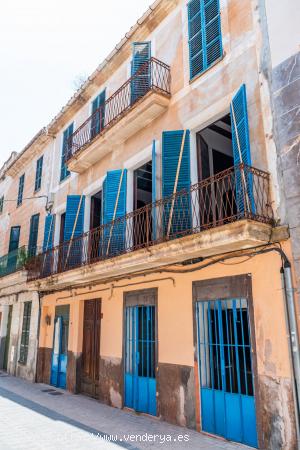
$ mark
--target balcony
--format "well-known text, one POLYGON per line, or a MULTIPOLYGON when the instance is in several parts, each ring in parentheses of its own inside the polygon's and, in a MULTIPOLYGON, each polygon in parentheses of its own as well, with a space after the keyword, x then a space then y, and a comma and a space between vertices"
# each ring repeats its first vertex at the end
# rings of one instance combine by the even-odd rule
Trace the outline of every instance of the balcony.
POLYGON ((29 257, 29 253, 27 247, 23 246, 1 257, 0 258, 0 278, 4 277, 11 274, 24 269, 29 257))
POLYGON ((151 58, 128 80, 72 134, 69 140, 66 159, 69 170, 80 173, 87 169, 113 150, 114 147, 121 144, 164 112, 168 106, 170 99, 170 67, 155 58, 151 58))
POLYGON ((27 265, 29 282, 86 266, 98 267, 102 278, 106 273, 105 264, 123 254, 123 263, 113 264, 113 267, 128 274, 133 268, 141 270, 194 257, 205 256, 265 244, 269 240, 273 219, 269 189, 269 174, 260 170, 240 164, 192 186, 189 191, 183 190, 169 197, 148 205, 110 223, 103 225, 84 234, 80 237, 56 247, 31 259, 27 265), (141 254, 129 262, 130 256, 139 254, 140 249, 141 254), (146 258, 143 249, 147 249, 146 258))

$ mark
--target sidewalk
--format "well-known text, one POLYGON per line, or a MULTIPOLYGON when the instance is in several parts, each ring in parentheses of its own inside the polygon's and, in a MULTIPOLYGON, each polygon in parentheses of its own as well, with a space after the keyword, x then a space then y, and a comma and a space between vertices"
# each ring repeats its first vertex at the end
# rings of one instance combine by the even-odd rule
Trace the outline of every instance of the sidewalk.
POLYGON ((0 450, 7 450, 77 450, 102 449, 113 450, 125 448, 130 449, 192 449, 207 450, 211 449, 220 450, 246 450, 248 447, 213 438, 191 430, 171 425, 153 418, 109 407, 94 400, 81 395, 73 395, 67 392, 41 384, 33 384, 23 380, 9 376, 0 371, 0 450))

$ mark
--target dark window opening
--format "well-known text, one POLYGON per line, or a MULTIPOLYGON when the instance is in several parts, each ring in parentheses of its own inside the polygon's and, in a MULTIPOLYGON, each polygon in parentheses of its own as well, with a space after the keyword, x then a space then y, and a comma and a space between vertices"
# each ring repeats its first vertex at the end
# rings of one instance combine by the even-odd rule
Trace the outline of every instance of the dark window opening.
POLYGON ((89 255, 92 260, 100 258, 101 254, 101 231, 99 228, 102 222, 102 191, 98 191, 95 195, 91 197, 91 202, 90 225, 90 230, 98 229, 90 233, 90 240, 89 244, 90 246, 89 255))
MULTIPOLYGON (((231 118, 229 114, 198 133, 197 134, 198 177, 199 181, 213 177, 221 172, 234 166, 231 125, 231 118)), ((210 226, 224 223, 228 219, 236 214, 237 209, 235 200, 234 183, 233 177, 229 175, 221 180, 213 180, 202 188, 200 199, 200 207, 201 225, 210 226)))
MULTIPOLYGON (((134 171, 134 210, 140 209, 147 205, 152 203, 152 160, 134 171)), ((151 240, 152 228, 152 217, 150 208, 146 208, 141 210, 138 214, 134 216, 134 246, 141 246, 151 240)))
POLYGON ((65 223, 66 213, 65 213, 61 214, 60 229, 60 233, 59 242, 61 245, 64 241, 64 235, 65 223))
POLYGON ((19 185, 17 201, 17 206, 20 206, 22 204, 23 200, 23 195, 25 180, 25 174, 23 174, 19 179, 19 185))

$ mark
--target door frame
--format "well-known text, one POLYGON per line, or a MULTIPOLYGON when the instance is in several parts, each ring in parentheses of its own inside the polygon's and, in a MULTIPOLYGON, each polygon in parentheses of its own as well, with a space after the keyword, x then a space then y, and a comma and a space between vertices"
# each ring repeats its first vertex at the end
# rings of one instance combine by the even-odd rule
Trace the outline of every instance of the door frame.
MULTIPOLYGON (((125 385, 124 381, 125 375, 125 368, 126 346, 126 307, 131 306, 155 306, 155 362, 156 386, 156 393, 157 395, 158 387, 159 383, 158 382, 159 369, 158 364, 158 353, 159 349, 158 340, 158 288, 150 288, 148 289, 144 289, 132 291, 124 292, 123 295, 123 320, 122 327, 123 325, 122 342, 122 385, 121 390, 123 394, 122 397, 122 408, 126 407, 125 406, 125 385)), ((160 411, 158 397, 156 396, 157 401, 156 408, 156 417, 160 417, 160 411)))
POLYGON ((193 330, 194 352, 195 382, 196 414, 196 424, 198 431, 206 432, 202 430, 201 415, 201 401, 200 392, 201 386, 198 369, 199 367, 197 335, 197 329, 196 302, 202 301, 230 300, 234 298, 242 298, 247 299, 250 329, 250 338, 252 353, 252 359, 254 396, 256 408, 256 424, 258 444, 258 448, 262 448, 263 437, 262 428, 263 419, 258 378, 257 363, 256 341, 254 315, 252 288, 252 274, 240 275, 216 278, 193 282, 193 330))

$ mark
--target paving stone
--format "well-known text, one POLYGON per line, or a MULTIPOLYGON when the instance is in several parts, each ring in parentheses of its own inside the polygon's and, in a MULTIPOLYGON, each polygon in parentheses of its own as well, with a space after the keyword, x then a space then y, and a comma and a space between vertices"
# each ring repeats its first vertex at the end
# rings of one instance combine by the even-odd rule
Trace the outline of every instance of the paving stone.
POLYGON ((45 391, 51 387, 41 384, 35 384, 9 376, 0 378, 0 409, 1 413, 0 428, 0 449, 11 450, 83 450, 112 450, 126 448, 130 450, 141 449, 183 449, 181 448, 204 450, 244 450, 248 447, 208 436, 195 431, 168 424, 157 419, 127 411, 112 408, 102 404, 95 400, 79 395, 73 395, 65 391, 54 390, 64 395, 51 396, 45 391), (149 436, 153 436, 150 442, 149 436))

